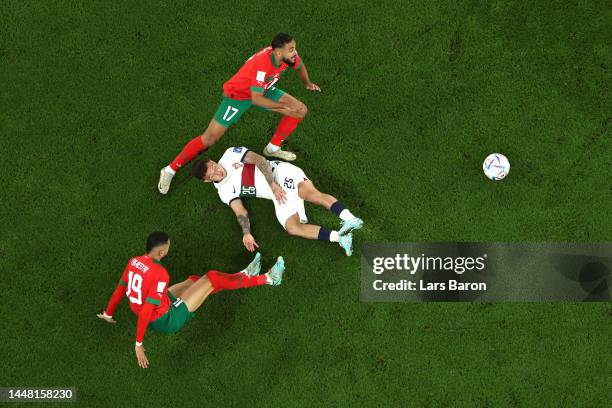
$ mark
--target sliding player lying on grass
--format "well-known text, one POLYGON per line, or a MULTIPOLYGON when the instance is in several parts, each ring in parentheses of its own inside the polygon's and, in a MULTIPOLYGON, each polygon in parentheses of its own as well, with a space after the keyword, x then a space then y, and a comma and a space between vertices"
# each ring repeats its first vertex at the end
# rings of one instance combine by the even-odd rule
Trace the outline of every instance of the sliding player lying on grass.
POLYGON ((247 197, 257 197, 273 200, 278 221, 290 235, 338 243, 349 257, 352 253, 352 231, 363 227, 363 221, 355 216, 334 197, 319 191, 299 167, 289 163, 277 161, 270 161, 244 147, 231 147, 225 151, 218 163, 211 160, 195 162, 192 171, 194 176, 207 182, 213 182, 223 203, 229 205, 236 215, 243 232, 243 243, 251 253, 258 245, 251 233, 248 213, 241 199, 247 197), (304 208, 304 201, 320 205, 337 215, 341 220, 341 227, 338 231, 326 229, 316 225, 308 224, 304 208))
POLYGON ((96 316, 109 323, 116 323, 112 316, 124 295, 128 297, 131 309, 138 317, 135 350, 138 363, 143 369, 149 365, 142 342, 148 326, 161 333, 176 333, 194 316, 196 311, 209 295, 225 290, 233 290, 267 284, 276 286, 281 284, 285 261, 279 256, 274 266, 265 275, 259 275, 261 254, 257 253, 253 261, 242 271, 232 274, 211 270, 202 276, 192 275, 186 280, 169 287, 169 274, 159 261, 168 253, 170 242, 168 235, 162 232, 154 232, 148 237, 145 255, 134 257, 127 264, 118 285, 109 302, 105 311, 96 316))

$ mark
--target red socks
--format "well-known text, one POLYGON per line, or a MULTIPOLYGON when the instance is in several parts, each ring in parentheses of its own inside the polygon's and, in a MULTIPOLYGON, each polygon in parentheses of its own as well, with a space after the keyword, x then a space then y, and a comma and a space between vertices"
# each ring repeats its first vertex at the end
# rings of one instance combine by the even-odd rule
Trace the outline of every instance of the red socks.
POLYGON ((175 171, 186 164, 198 155, 202 151, 206 149, 201 137, 198 136, 187 143, 179 155, 170 163, 170 167, 175 171))
POLYGON ((283 116, 270 142, 272 144, 280 147, 282 143, 295 129, 300 122, 301 122, 302 118, 296 118, 288 116, 283 116))
MULTIPOLYGON (((175 172, 197 156, 201 152, 207 148, 203 142, 201 136, 197 136, 185 145, 181 152, 169 165, 171 169, 175 171, 175 172)), ((280 147, 282 143, 295 129, 302 119, 300 118, 295 118, 287 116, 283 116, 270 142, 272 144, 280 147)))
POLYGON ((217 293, 224 290, 236 290, 242 288, 258 286, 266 284, 266 275, 261 275, 250 277, 241 272, 232 274, 224 273, 212 270, 205 274, 213 285, 213 293, 217 293))

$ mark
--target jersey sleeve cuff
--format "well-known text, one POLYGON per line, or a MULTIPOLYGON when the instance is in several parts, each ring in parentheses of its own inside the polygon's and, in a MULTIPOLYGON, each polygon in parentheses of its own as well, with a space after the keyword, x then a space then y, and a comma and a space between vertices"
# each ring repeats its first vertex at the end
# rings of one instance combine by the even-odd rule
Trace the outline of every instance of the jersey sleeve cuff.
POLYGON ((227 205, 229 205, 227 206, 231 205, 232 202, 238 199, 240 199, 240 197, 238 196, 236 197, 235 197, 228 201, 227 205))
POLYGON ((265 89, 260 87, 255 86, 251 86, 250 88, 251 92, 262 93, 262 94, 265 93, 265 89))
POLYGON ((127 287, 127 283, 122 280, 120 280, 119 283, 119 285, 126 287, 127 287))
POLYGON ((240 162, 244 163, 244 162, 246 155, 249 151, 249 149, 245 148, 245 151, 240 160, 240 162))

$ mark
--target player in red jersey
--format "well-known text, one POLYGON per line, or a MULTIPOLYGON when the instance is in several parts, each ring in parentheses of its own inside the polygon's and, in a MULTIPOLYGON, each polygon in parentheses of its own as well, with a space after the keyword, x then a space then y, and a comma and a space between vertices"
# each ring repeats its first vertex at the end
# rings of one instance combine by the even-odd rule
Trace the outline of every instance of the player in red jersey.
POLYGON ((212 270, 202 276, 192 275, 186 280, 169 287, 169 274, 159 261, 169 252, 170 242, 168 235, 162 232, 154 232, 147 239, 146 254, 130 259, 114 292, 104 312, 97 315, 100 319, 110 323, 116 323, 112 316, 124 295, 129 299, 131 311, 138 316, 135 350, 138 363, 142 368, 148 368, 148 362, 142 342, 148 326, 162 333, 174 333, 181 329, 195 314, 195 312, 209 295, 224 290, 236 290, 240 288, 258 286, 266 284, 277 286, 281 283, 284 270, 284 260, 280 256, 272 268, 264 275, 259 275, 261 255, 258 253, 253 261, 241 272, 228 274, 212 270))
POLYGON ((253 105, 262 110, 278 112, 283 116, 273 136, 264 150, 264 155, 290 161, 295 160, 295 153, 281 150, 280 145, 294 130, 307 113, 306 105, 294 97, 275 87, 275 85, 285 70, 290 67, 297 70, 306 88, 311 91, 320 91, 320 87, 310 81, 308 73, 297 52, 295 40, 289 34, 278 33, 272 41, 271 46, 267 47, 250 57, 235 75, 230 78, 223 86, 223 97, 220 105, 204 133, 190 141, 170 164, 161 170, 158 189, 161 194, 167 194, 173 177, 179 169, 221 138, 229 127, 238 121, 243 114, 253 105))

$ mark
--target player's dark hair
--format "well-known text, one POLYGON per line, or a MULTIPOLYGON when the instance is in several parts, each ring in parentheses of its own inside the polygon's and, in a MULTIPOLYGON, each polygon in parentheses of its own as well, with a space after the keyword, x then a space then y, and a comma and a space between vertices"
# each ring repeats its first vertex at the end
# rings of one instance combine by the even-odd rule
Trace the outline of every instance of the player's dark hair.
POLYGON ((197 160, 192 167, 192 171, 191 171, 193 176, 201 180, 203 179, 205 174, 207 170, 207 166, 206 162, 202 160, 197 160))
POLYGON ((160 245, 162 245, 168 242, 169 238, 168 234, 167 234, 163 232, 157 231, 150 234, 147 239, 146 248, 146 252, 148 253, 154 248, 160 245))
POLYGON ((281 48, 288 43, 294 40, 294 39, 291 35, 284 33, 278 33, 272 40, 271 45, 272 49, 276 49, 281 48))

